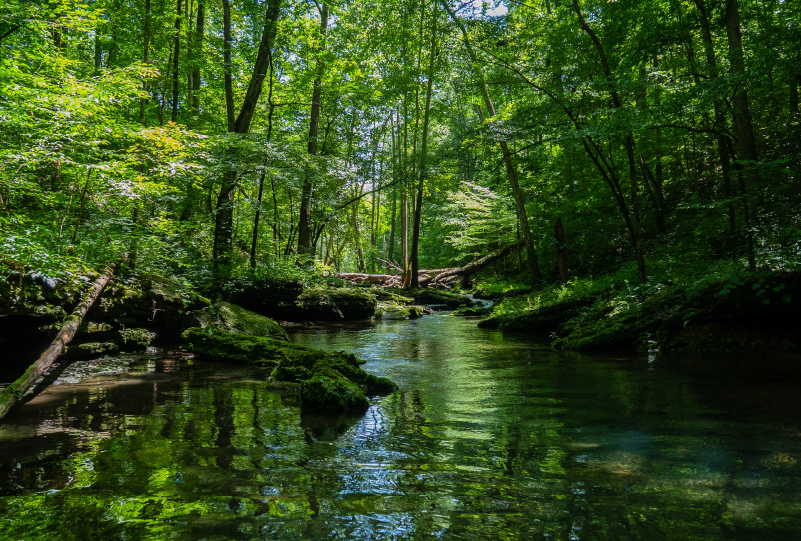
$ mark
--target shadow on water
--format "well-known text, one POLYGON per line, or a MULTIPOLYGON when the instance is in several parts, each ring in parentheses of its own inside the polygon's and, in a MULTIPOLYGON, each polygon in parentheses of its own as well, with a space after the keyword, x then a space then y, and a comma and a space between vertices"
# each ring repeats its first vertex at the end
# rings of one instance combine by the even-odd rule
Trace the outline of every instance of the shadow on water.
POLYGON ((121 374, 102 374, 49 387, 0 424, 0 539, 193 539, 216 540, 245 539, 791 539, 801 526, 801 406, 798 359, 705 357, 605 353, 589 355, 551 350, 534 338, 508 336, 476 328, 473 321, 436 314, 416 320, 294 329, 295 342, 332 350, 347 349, 367 361, 366 370, 395 380, 402 390, 373 402, 364 417, 301 416, 296 397, 264 389, 265 372, 176 356, 135 360, 121 374))

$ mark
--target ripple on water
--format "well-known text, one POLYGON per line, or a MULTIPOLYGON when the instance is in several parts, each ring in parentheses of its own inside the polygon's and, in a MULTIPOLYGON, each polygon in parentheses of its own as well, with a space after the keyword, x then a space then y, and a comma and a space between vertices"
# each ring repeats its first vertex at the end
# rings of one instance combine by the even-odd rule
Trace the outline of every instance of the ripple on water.
POLYGON ((661 357, 652 362, 639 356, 589 356, 553 351, 528 339, 477 329, 472 321, 444 316, 429 316, 413 321, 295 332, 294 341, 332 350, 347 349, 367 360, 366 370, 396 380, 403 390, 374 401, 363 418, 302 417, 293 397, 264 390, 259 373, 180 356, 86 363, 18 409, 0 427, 0 539, 495 539, 791 539, 801 527, 801 406, 794 373, 769 374, 740 369, 732 362, 661 357))

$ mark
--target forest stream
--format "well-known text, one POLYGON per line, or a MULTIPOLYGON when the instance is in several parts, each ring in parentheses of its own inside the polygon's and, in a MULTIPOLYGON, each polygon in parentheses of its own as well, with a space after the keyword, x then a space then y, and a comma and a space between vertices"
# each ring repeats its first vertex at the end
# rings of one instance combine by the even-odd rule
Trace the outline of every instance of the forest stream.
POLYGON ((401 391, 373 401, 365 416, 334 420, 302 415, 294 397, 265 389, 253 370, 214 363, 183 354, 138 356, 123 372, 62 379, 13 412, 0 427, 0 539, 53 540, 232 539, 560 539, 790 539, 801 529, 801 396, 797 391, 798 362, 768 358, 715 358, 649 354, 584 354, 554 350, 541 341, 476 328, 474 320, 438 314, 413 320, 301 328, 292 333, 292 341, 333 351, 343 349, 367 360, 366 371, 397 381, 401 391))

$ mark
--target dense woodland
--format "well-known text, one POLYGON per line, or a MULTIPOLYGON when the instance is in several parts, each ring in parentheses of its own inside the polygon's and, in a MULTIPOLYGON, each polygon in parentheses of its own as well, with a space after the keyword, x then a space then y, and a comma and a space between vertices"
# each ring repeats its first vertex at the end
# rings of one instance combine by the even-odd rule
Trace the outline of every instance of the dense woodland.
POLYGON ((405 284, 414 287, 418 270, 459 266, 512 245, 516 246, 491 269, 535 286, 618 272, 633 283, 671 279, 671 273, 731 269, 790 269, 799 262, 801 145, 799 90, 801 79, 801 5, 783 0, 529 0, 492 4, 398 0, 334 2, 222 0, 99 0, 89 3, 0 1, 0 273, 33 272, 64 282, 130 253, 126 271, 178 276, 191 283, 233 275, 295 277, 316 272, 404 272, 405 284))

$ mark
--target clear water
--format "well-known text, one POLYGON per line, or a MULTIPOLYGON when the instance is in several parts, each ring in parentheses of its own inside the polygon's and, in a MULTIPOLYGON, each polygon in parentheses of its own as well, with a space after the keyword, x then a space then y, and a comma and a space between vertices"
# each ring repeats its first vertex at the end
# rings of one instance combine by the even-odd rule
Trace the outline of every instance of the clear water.
POLYGON ((534 340, 477 329, 474 321, 439 314, 417 320, 299 331, 292 340, 321 348, 351 350, 368 361, 366 370, 393 378, 403 390, 376 401, 364 417, 349 419, 302 418, 294 398, 264 389, 262 372, 178 357, 137 361, 125 374, 92 376, 81 382, 52 386, 0 423, 0 540, 276 539, 504 539, 679 539, 796 539, 801 528, 801 399, 798 360, 585 355, 553 351, 534 340))

